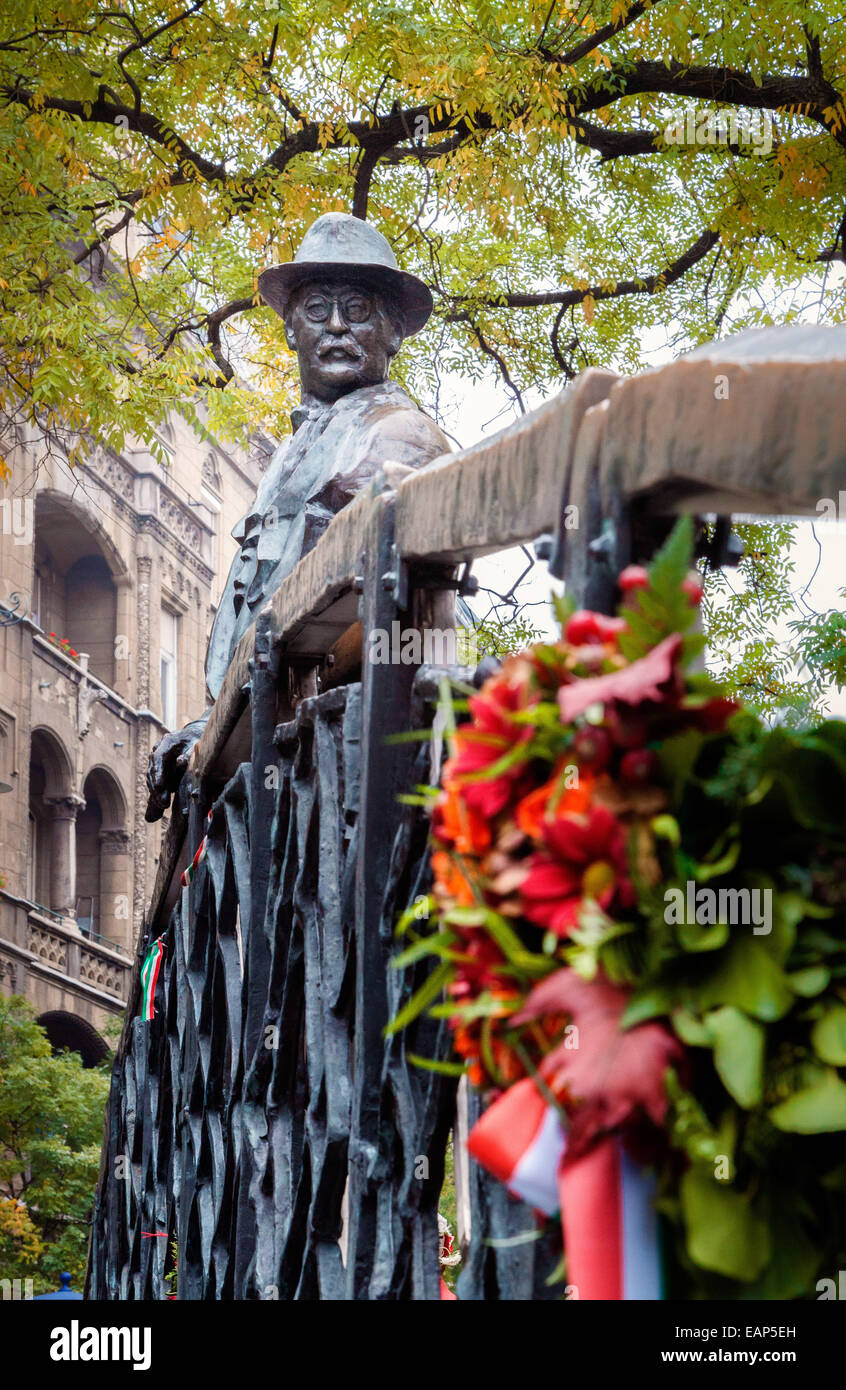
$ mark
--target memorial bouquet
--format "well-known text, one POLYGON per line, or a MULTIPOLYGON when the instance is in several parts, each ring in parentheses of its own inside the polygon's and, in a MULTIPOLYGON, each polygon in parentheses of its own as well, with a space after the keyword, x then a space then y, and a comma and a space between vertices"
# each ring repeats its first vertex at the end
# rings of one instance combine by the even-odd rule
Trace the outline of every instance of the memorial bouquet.
POLYGON ((483 686, 443 692, 448 745, 439 788, 420 790, 431 803, 433 887, 422 914, 419 902, 401 918, 399 969, 434 955, 434 969, 390 1025, 395 1032, 424 1010, 448 1019, 461 1067, 490 1103, 469 1137, 473 1156, 547 1217, 561 1214, 568 1291, 580 1297, 823 1298, 846 1257, 846 726, 832 719, 804 732, 771 726, 726 697, 706 673, 690 669, 705 640, 693 627, 703 582, 692 566, 692 526, 682 520, 648 570, 632 565, 618 577, 622 602, 615 618, 557 603, 563 637, 511 657, 483 686), (656 1214, 664 1218, 666 1239, 658 1240, 656 1214))

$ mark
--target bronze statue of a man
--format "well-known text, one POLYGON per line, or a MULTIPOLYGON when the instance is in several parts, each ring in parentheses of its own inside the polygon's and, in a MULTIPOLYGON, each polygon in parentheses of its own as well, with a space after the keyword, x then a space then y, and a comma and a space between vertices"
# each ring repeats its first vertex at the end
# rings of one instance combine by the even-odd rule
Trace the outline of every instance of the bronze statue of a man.
MULTIPOLYGON (((314 544, 334 516, 372 479, 386 460, 416 468, 449 451, 451 446, 435 422, 421 411, 398 385, 388 380, 389 367, 404 338, 421 330, 432 310, 432 295, 421 279, 400 270, 387 240, 368 223, 344 213, 328 213, 314 221, 293 261, 263 272, 258 282, 263 299, 284 319, 286 340, 298 357, 303 401, 292 413, 293 435, 277 449, 261 481, 252 507, 231 533, 241 547, 232 564, 210 636, 206 661, 206 683, 210 699, 215 700, 238 642, 282 581, 314 544)), ((146 819, 157 820, 170 803, 209 714, 162 739, 151 755, 147 779, 149 794, 146 819)))

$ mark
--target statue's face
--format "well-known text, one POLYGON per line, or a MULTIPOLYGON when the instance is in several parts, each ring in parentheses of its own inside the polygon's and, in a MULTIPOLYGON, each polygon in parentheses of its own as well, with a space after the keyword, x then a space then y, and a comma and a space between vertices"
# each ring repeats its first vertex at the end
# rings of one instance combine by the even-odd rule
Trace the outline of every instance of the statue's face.
POLYGON ((297 352, 303 393, 330 402, 358 388, 379 383, 387 379, 391 361, 403 340, 400 326, 381 294, 343 280, 318 280, 299 287, 291 297, 285 317, 286 336, 289 346, 297 352))

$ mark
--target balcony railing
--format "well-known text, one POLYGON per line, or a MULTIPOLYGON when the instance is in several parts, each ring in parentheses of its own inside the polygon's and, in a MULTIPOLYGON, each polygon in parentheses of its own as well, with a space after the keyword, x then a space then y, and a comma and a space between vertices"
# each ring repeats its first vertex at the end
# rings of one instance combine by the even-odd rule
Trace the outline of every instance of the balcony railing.
MULTIPOLYGON (((26 937, 24 956, 42 964, 66 977, 69 985, 79 982, 121 1001, 126 1000, 130 979, 131 959, 123 946, 99 936, 81 934, 62 917, 36 902, 20 898, 4 889, 0 889, 0 897, 26 913, 26 937)), ((20 956, 21 943, 0 935, 0 942, 20 956)))

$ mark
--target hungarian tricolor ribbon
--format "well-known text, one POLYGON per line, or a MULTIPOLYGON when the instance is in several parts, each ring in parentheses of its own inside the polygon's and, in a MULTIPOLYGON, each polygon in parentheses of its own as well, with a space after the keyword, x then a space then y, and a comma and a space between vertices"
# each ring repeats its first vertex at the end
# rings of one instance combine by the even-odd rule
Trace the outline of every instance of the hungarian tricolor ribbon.
POLYGON ((156 988, 165 948, 163 938, 159 937, 151 945, 145 958, 141 971, 142 1004, 141 1009, 141 1017, 146 1021, 151 1021, 154 1017, 154 1001, 156 988))
POLYGON ((654 1178, 631 1160, 617 1135, 604 1136, 580 1157, 566 1162, 567 1136, 559 1111, 541 1094, 531 1077, 513 1084, 487 1109, 468 1136, 468 1150, 475 1159, 522 1200, 550 1216, 560 1212, 567 1265, 567 1282, 580 1300, 657 1300, 663 1297, 657 1218, 654 1206, 654 1178))
MULTIPOLYGON (((188 886, 192 880, 197 869, 204 860, 206 856, 208 839, 208 834, 206 834, 201 841, 199 846, 191 862, 181 876, 181 882, 182 886, 188 886)), ((213 812, 209 811, 206 821, 210 824, 213 812)))

